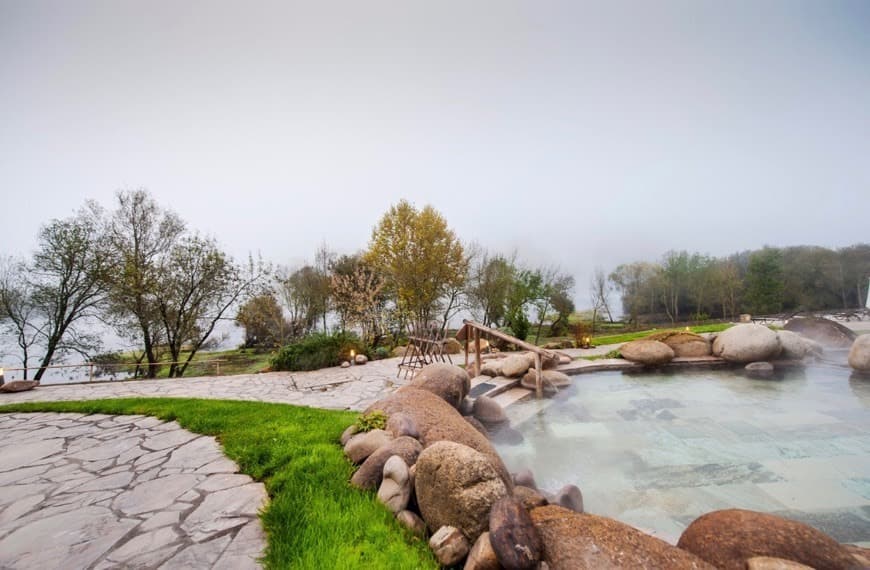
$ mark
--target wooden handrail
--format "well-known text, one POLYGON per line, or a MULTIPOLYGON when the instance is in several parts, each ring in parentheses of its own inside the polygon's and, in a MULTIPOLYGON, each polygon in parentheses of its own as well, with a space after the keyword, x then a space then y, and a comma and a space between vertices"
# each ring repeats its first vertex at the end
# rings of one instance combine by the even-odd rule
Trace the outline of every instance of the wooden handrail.
POLYGON ((466 370, 468 366, 468 360, 470 336, 469 332, 473 332, 476 353, 475 364, 475 376, 479 376, 481 359, 480 338, 481 333, 500 339, 534 353, 535 357, 536 379, 536 397, 540 399, 543 395, 542 374, 542 356, 550 359, 557 358, 556 352, 539 347, 477 322, 465 319, 463 323, 463 327, 457 334, 457 339, 465 341, 465 360, 466 370))

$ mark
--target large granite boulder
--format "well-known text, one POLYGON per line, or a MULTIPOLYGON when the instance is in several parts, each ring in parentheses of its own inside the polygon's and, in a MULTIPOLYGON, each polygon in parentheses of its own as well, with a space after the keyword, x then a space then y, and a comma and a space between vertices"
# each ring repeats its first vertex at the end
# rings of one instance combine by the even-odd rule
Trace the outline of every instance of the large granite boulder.
POLYGON ((802 336, 792 331, 785 330, 781 330, 776 333, 779 339, 782 350, 781 349, 780 358, 788 360, 800 360, 813 352, 813 348, 811 344, 805 340, 802 336))
POLYGON ((501 371, 503 376, 511 378, 518 378, 525 374, 531 366, 529 357, 525 354, 515 354, 509 356, 502 361, 501 366, 501 371))
POLYGON ((845 349, 849 348, 856 338, 856 333, 847 327, 832 320, 818 317, 794 317, 784 324, 784 330, 792 331, 817 342, 825 347, 845 349))
POLYGON ((392 456, 397 455, 403 459, 408 466, 414 465, 422 449, 421 443, 412 437, 403 436, 391 441, 377 450, 365 460, 351 479, 351 483, 358 488, 369 490, 377 489, 381 485, 385 464, 392 456))
POLYGON ((690 553, 679 549, 616 520, 594 515, 577 513, 559 506, 550 505, 533 509, 530 514, 543 543, 543 559, 548 565, 550 570, 596 570, 604 568, 636 568, 670 570, 716 570, 713 566, 690 553))
POLYGON ((712 354, 730 362, 747 363, 772 360, 780 354, 781 346, 777 333, 764 326, 756 324, 739 324, 718 334, 713 343, 712 354))
POLYGON ((414 377, 410 385, 426 390, 442 398, 454 407, 458 409, 463 399, 470 391, 470 380, 467 372, 460 367, 445 363, 434 363, 423 367, 414 377))
POLYGON ((674 350, 669 346, 661 341, 649 340, 635 340, 625 344, 620 348, 620 352, 623 358, 629 361, 639 363, 645 366, 657 366, 665 364, 669 362, 674 358, 675 354, 674 350))
POLYGON ((711 343, 705 338, 697 334, 686 331, 664 331, 647 336, 644 340, 654 340, 662 342, 670 347, 674 352, 675 357, 702 357, 711 355, 711 343))
POLYGON ((484 454, 508 486, 513 487, 509 473, 498 454, 486 436, 473 427, 460 413, 444 400, 430 392, 414 386, 404 386, 385 398, 372 404, 364 413, 374 410, 382 410, 388 417, 396 413, 405 414, 415 423, 420 434, 419 440, 425 448, 439 441, 452 441, 468 446, 484 454))
POLYGON ((870 334, 866 334, 858 337, 854 342, 849 352, 848 359, 849 364, 854 370, 865 373, 870 373, 870 334))
POLYGON ((679 539, 678 547, 694 554, 722 570, 744 570, 749 559, 760 556, 779 558, 796 562, 820 569, 845 570, 856 566, 856 561, 845 548, 829 536, 805 524, 769 514, 739 509, 730 509, 711 512, 698 518, 689 525, 679 539))
POLYGON ((416 467, 415 492, 422 517, 430 528, 439 528, 443 526, 452 526, 460 530, 472 543, 488 528, 490 511, 493 504, 510 492, 489 458, 468 446, 448 441, 439 441, 426 448, 419 456, 416 467))

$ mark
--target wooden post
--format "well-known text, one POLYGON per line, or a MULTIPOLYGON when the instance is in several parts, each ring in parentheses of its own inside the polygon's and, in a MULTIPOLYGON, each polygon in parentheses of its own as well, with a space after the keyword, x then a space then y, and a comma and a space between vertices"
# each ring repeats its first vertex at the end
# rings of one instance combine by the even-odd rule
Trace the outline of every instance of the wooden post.
POLYGON ((94 378, 94 365, 93 363, 89 363, 89 382, 92 382, 94 378))
POLYGON ((469 328, 466 324, 465 327, 464 349, 465 353, 464 362, 465 366, 465 370, 468 371, 470 342, 469 335, 469 328))
POLYGON ((480 333, 479 329, 475 328, 474 330, 475 346, 476 355, 475 362, 475 377, 480 376, 481 364, 481 352, 480 333))
POLYGON ((542 361, 541 354, 536 352, 535 355, 536 377, 536 396, 539 400, 543 397, 542 374, 542 361))
POLYGON ((220 376, 220 360, 216 361, 216 375, 219 376, 220 376))

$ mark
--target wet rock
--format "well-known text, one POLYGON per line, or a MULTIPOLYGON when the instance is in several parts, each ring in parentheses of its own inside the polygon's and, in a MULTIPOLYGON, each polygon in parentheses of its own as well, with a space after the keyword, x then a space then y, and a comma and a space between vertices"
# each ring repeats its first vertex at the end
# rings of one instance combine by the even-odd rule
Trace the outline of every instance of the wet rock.
POLYGON ((409 436, 407 437, 419 438, 419 430, 415 422, 412 418, 405 414, 399 412, 389 416, 386 426, 386 431, 394 437, 409 436))
POLYGON ((513 477, 514 483, 517 485, 525 486, 526 487, 537 490, 537 485, 533 473, 529 468, 525 468, 518 471, 513 477))
POLYGON ((472 415, 484 425, 498 425, 509 421, 501 405, 491 398, 484 396, 480 396, 474 400, 472 411, 472 415))
POLYGON ((520 501, 527 510, 530 511, 534 508, 549 504, 549 500, 541 493, 537 490, 532 488, 520 485, 516 485, 513 492, 513 496, 520 501))
POLYGON ((380 501, 393 513, 398 513, 406 509, 411 495, 411 487, 409 470, 407 464, 400 456, 395 455, 390 457, 384 465, 383 474, 383 478, 379 489, 377 495, 380 501))
POLYGON ((577 513, 559 506, 551 505, 534 509, 529 513, 543 543, 543 559, 552 570, 596 570, 604 568, 642 568, 668 570, 716 570, 712 566, 690 553, 679 549, 616 520, 593 515, 577 513))
POLYGON ((390 457, 394 455, 400 456, 407 465, 413 465, 422 450, 420 442, 413 438, 402 436, 381 447, 366 459, 351 479, 351 483, 355 486, 362 489, 375 489, 379 487, 382 481, 384 466, 390 457))
POLYGON ((848 349, 857 337, 856 333, 844 325, 828 319, 815 317, 794 317, 784 324, 784 330, 792 331, 817 342, 826 347, 848 349))
POLYGON ((353 463, 357 464, 361 463, 378 449, 386 445, 394 439, 392 435, 383 430, 375 429, 370 431, 359 433, 351 437, 345 446, 344 451, 347 456, 353 463))
POLYGON ((849 364, 854 370, 865 373, 870 372, 870 334, 859 336, 854 342, 849 352, 848 359, 849 364))
POLYGON ((584 511, 583 497, 579 487, 569 484, 564 486, 555 494, 553 502, 554 503, 578 513, 583 513, 584 511))
POLYGON ((829 536, 805 524, 769 514, 739 509, 731 509, 711 512, 698 518, 689 525, 679 539, 678 547, 692 553, 723 570, 743 570, 748 559, 758 556, 774 557, 801 563, 815 568, 846 569, 854 566, 855 562, 850 553, 829 536))
POLYGON ((442 566, 447 567, 453 566, 463 560, 469 552, 469 540, 457 529, 450 526, 442 526, 432 536, 429 541, 429 545, 438 561, 442 566))
POLYGON ((404 510, 395 515, 398 522, 407 528, 414 534, 420 537, 426 537, 427 528, 425 522, 415 513, 409 510, 404 510))
POLYGON ((427 391, 411 386, 404 386, 385 398, 372 404, 366 411, 381 410, 388 416, 400 412, 407 415, 415 421, 420 432, 420 441, 425 448, 439 441, 452 441, 466 445, 486 455, 490 462, 501 475, 506 485, 512 487, 510 476, 500 457, 486 436, 473 427, 468 420, 474 418, 465 418, 455 409, 442 399, 427 391))
POLYGON ((777 333, 764 326, 756 324, 740 324, 719 333, 713 343, 713 355, 720 357, 730 362, 747 363, 771 360, 780 355, 781 347, 777 333))
POLYGON ((780 354, 780 358, 790 360, 800 360, 810 354, 812 350, 811 345, 797 333, 786 330, 781 330, 776 333, 779 339, 782 350, 780 354))
POLYGON ((415 485, 417 501, 423 518, 431 529, 445 526, 452 526, 459 529, 470 540, 475 540, 488 526, 490 509, 497 500, 507 495, 509 491, 501 477, 487 457, 472 448, 454 442, 440 441, 425 449, 418 458, 415 485))
POLYGON ((501 565, 508 569, 524 570, 534 568, 541 557, 541 542, 530 516, 519 500, 512 497, 504 497, 494 504, 490 512, 489 523, 490 543, 501 565))
POLYGON ((465 564, 464 570, 503 570, 491 545, 489 532, 484 532, 478 538, 471 549, 465 564))
POLYGON ((623 358, 631 362, 635 362, 647 366, 657 366, 665 364, 671 361, 674 357, 674 350, 666 344, 660 341, 642 340, 635 340, 625 344, 620 348, 620 352, 623 358))
POLYGON ((458 410, 463 416, 471 416, 473 412, 474 400, 468 397, 464 398, 459 407, 458 410))
POLYGON ((470 380, 467 372, 460 367, 444 363, 434 363, 424 367, 415 375, 410 385, 426 390, 440 397, 457 409, 470 390, 470 380))
POLYGON ((753 362, 745 366, 744 369, 748 377, 756 379, 768 379, 773 377, 775 372, 774 367, 770 362, 753 362))

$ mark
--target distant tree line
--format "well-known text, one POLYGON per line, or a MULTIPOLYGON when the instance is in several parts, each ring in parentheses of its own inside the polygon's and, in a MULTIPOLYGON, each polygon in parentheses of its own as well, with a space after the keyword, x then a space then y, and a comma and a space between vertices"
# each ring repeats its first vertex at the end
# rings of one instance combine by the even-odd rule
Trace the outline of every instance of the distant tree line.
POLYGON ((573 278, 553 268, 523 266, 512 256, 490 253, 473 244, 463 244, 440 213, 430 206, 418 209, 406 201, 401 201, 386 212, 374 228, 367 249, 351 255, 336 255, 325 243, 316 251, 314 263, 291 269, 281 268, 276 273, 272 288, 251 299, 240 307, 236 320, 245 328, 247 346, 279 346, 317 330, 326 332, 329 322, 335 321, 339 330, 357 330, 365 344, 373 346, 396 340, 414 323, 434 323, 444 329, 456 314, 466 311, 486 325, 506 328, 520 338, 526 338, 534 326, 538 335, 545 319, 552 319, 556 328, 565 327, 574 307, 572 298, 573 278))
POLYGON ((801 246, 780 248, 768 247, 759 250, 743 252, 720 258, 684 251, 670 251, 657 263, 639 261, 618 266, 609 276, 609 284, 620 293, 625 318, 634 323, 641 321, 687 321, 714 318, 734 319, 739 313, 770 314, 815 310, 831 310, 861 307, 865 306, 870 270, 870 244, 858 244, 834 250, 815 246, 801 246))
POLYGON ((153 378, 166 351, 171 359, 169 376, 181 376, 199 349, 203 347, 222 316, 239 301, 255 293, 268 271, 261 263, 238 264, 222 250, 214 239, 190 230, 175 213, 158 205, 146 190, 118 191, 113 211, 107 212, 96 202, 88 202, 70 218, 50 221, 39 230, 37 249, 30 258, 5 258, 0 266, 0 325, 5 334, 12 337, 20 350, 22 366, 27 369, 34 354, 41 354, 34 379, 40 380, 50 364, 73 352, 88 357, 100 348, 100 337, 93 333, 93 323, 99 320, 142 349, 137 359, 143 363, 144 374, 153 378))

